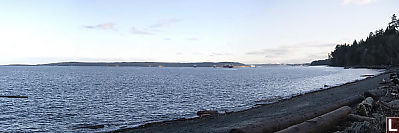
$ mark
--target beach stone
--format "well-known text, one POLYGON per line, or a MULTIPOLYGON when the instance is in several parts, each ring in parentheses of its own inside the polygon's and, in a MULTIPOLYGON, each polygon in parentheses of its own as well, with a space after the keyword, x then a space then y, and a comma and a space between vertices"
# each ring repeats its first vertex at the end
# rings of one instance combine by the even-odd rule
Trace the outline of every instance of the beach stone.
POLYGON ((399 83, 399 82, 398 78, 394 78, 393 80, 392 78, 392 81, 395 85, 399 83))
POLYGON ((382 79, 382 81, 378 84, 386 84, 390 83, 390 82, 384 79, 382 79))

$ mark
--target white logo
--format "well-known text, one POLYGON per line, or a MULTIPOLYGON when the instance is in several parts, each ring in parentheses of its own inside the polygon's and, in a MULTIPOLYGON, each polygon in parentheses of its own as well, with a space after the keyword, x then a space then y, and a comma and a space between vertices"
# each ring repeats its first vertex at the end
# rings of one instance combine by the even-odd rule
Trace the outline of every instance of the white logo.
POLYGON ((390 119, 388 119, 388 131, 398 131, 398 129, 392 129, 392 120, 390 119))

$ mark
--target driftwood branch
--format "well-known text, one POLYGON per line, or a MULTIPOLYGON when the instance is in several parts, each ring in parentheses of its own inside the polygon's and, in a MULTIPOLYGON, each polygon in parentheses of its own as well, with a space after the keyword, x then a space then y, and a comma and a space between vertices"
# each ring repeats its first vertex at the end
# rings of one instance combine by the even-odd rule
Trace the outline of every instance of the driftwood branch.
POLYGON ((0 97, 7 98, 28 98, 28 96, 0 96, 0 97))

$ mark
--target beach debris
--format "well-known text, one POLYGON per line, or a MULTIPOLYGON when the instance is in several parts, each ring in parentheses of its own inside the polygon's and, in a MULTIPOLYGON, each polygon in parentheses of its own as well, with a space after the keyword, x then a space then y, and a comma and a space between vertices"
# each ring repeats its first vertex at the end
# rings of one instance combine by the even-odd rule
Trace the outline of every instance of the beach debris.
POLYGON ((198 116, 202 117, 214 115, 218 115, 219 114, 218 111, 204 110, 202 111, 198 111, 197 114, 198 116))
POLYGON ((399 110, 399 107, 390 105, 388 103, 381 101, 377 101, 376 103, 386 108, 395 110, 399 110))
POLYGON ((359 76, 361 77, 373 77, 375 75, 369 74, 365 74, 363 75, 359 76))
POLYGON ((325 114, 312 119, 306 121, 296 125, 291 126, 283 130, 276 132, 279 133, 315 133, 324 132, 329 129, 334 127, 340 120, 344 118, 351 112, 351 108, 348 106, 344 106, 340 108, 325 114))
POLYGON ((361 102, 363 99, 363 97, 359 95, 355 95, 339 101, 321 106, 320 107, 301 115, 294 114, 274 119, 271 119, 267 121, 263 121, 259 123, 252 124, 242 127, 238 128, 234 128, 230 130, 230 133, 272 133, 283 129, 295 124, 298 124, 305 121, 316 117, 332 111, 343 106, 350 105, 361 102))
POLYGON ((90 129, 96 129, 103 128, 106 126, 101 124, 99 125, 93 125, 83 124, 79 127, 75 128, 76 129, 85 129, 83 128, 90 129))
POLYGON ((368 97, 360 103, 358 104, 357 109, 357 113, 359 113, 359 114, 364 116, 368 116, 372 110, 373 106, 374 99, 372 97, 368 97))
POLYGON ((383 86, 378 87, 378 89, 386 89, 390 87, 385 85, 383 86))
POLYGON ((28 96, 0 96, 0 97, 7 98, 28 98, 28 96))
POLYGON ((388 97, 380 97, 379 100, 382 101, 387 102, 392 101, 392 98, 388 97))
POLYGON ((376 120, 374 123, 375 127, 376 125, 377 130, 381 132, 385 131, 386 123, 386 117, 383 115, 379 113, 373 113, 372 115, 376 120))
POLYGON ((364 116, 362 116, 354 114, 349 114, 348 117, 349 118, 353 120, 360 121, 374 121, 375 119, 375 118, 364 116))
MULTIPOLYGON (((398 116, 399 106, 399 85, 397 85, 399 81, 397 72, 390 74, 389 80, 384 79, 382 83, 381 81, 382 86, 378 87, 378 89, 370 90, 364 93, 365 97, 370 96, 377 100, 376 101, 373 106, 374 106, 367 116, 361 116, 364 115, 360 113, 358 114, 352 114, 348 115, 349 120, 351 120, 352 125, 348 127, 343 131, 337 131, 340 133, 359 133, 368 132, 372 133, 377 132, 385 132, 386 128, 386 116, 398 116), (360 122, 354 122, 356 121, 362 121, 360 122)), ((358 107, 360 111, 362 107, 358 107)))
POLYGON ((274 97, 266 99, 258 100, 254 102, 258 102, 256 103, 261 102, 270 103, 279 101, 283 98, 279 96, 275 97, 274 97))
POLYGON ((341 133, 376 133, 377 131, 374 126, 375 125, 373 125, 369 122, 367 121, 363 121, 365 122, 354 122, 351 127, 346 128, 344 131, 340 132, 341 133))
POLYGON ((399 82, 398 78, 395 78, 391 80, 395 85, 398 84, 399 84, 399 82))

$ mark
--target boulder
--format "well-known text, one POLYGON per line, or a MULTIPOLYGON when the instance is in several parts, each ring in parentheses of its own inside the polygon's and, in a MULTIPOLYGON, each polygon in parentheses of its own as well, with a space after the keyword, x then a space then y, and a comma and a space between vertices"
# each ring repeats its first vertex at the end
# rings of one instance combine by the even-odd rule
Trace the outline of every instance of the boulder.
POLYGON ((390 104, 390 106, 395 108, 399 108, 399 100, 394 100, 388 103, 389 106, 390 104))
POLYGON ((372 97, 368 97, 360 103, 358 104, 357 109, 357 113, 361 115, 366 116, 370 115, 371 110, 372 111, 374 100, 372 97))

